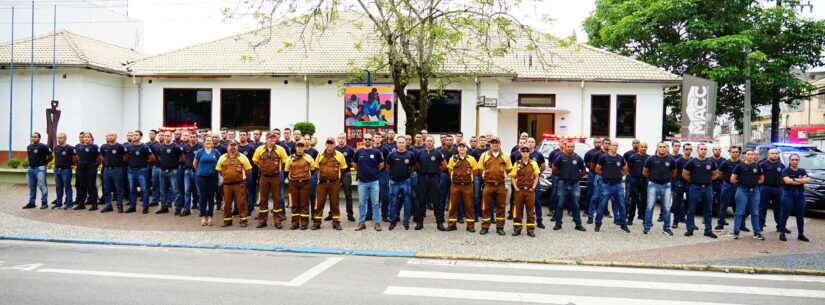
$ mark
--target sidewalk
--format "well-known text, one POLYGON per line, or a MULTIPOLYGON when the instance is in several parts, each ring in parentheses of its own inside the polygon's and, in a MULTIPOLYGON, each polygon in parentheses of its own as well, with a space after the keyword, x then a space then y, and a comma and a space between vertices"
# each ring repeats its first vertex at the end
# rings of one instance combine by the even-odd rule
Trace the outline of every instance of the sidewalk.
MULTIPOLYGON (((647 235, 642 234, 640 225, 633 225, 629 234, 612 225, 605 225, 601 232, 593 232, 593 225, 586 225, 588 232, 575 231, 570 218, 566 216, 564 229, 559 231, 537 229, 536 239, 525 236, 511 237, 512 222, 507 221, 507 236, 498 236, 493 232, 484 236, 464 231, 464 226, 459 223, 459 230, 452 232, 437 232, 430 211, 423 231, 405 230, 400 226, 393 231, 388 231, 388 224, 383 224, 383 232, 375 232, 369 225, 367 231, 353 232, 356 224, 343 220, 344 231, 334 231, 326 221, 319 231, 301 231, 277 230, 272 227, 256 229, 253 222, 249 228, 241 228, 236 225, 230 228, 201 227, 195 210, 192 216, 180 218, 170 214, 160 215, 127 214, 56 210, 20 209, 25 203, 26 187, 20 186, 0 185, 0 234, 45 236, 49 237, 133 241, 209 244, 236 244, 266 246, 320 248, 357 250, 402 251, 511 259, 568 259, 663 264, 674 264, 768 257, 789 254, 808 254, 825 253, 825 222, 821 219, 807 219, 806 234, 814 241, 810 243, 798 242, 792 234, 787 242, 780 242, 770 223, 767 227, 766 241, 758 241, 745 234, 742 240, 734 240, 729 235, 713 240, 701 236, 683 237, 684 227, 674 230, 675 236, 667 237, 662 234, 659 224, 647 235)), ((785 268, 825 269, 825 262, 797 264, 790 261, 785 268)))

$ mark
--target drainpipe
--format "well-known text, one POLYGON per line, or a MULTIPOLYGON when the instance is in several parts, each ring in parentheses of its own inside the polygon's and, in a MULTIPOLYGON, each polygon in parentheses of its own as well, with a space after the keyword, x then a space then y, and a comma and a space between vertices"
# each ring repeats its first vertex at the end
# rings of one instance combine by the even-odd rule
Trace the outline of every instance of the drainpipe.
POLYGON ((586 101, 585 92, 585 82, 583 79, 580 84, 581 106, 581 118, 580 135, 584 137, 585 127, 586 118, 585 113, 585 105, 586 101))
POLYGON ((142 79, 138 82, 134 81, 136 80, 134 76, 132 76, 133 84, 137 84, 137 96, 138 100, 137 103, 138 107, 137 111, 138 125, 138 129, 142 131, 142 92, 143 88, 142 83, 142 79))
POLYGON ((478 76, 475 76, 474 81, 476 88, 475 87, 476 95, 475 117, 475 136, 478 137, 480 132, 480 108, 478 104, 478 101, 481 95, 480 94, 480 82, 478 76))
POLYGON ((308 75, 305 74, 304 76, 305 88, 306 92, 305 109, 305 121, 309 122, 310 99, 310 85, 308 81, 308 75))

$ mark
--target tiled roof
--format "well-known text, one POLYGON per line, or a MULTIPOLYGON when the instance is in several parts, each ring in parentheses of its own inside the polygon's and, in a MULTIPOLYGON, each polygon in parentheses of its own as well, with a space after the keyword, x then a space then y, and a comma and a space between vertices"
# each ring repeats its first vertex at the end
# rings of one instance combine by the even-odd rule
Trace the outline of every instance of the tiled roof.
MULTIPOLYGON (((40 66, 50 66, 53 61, 53 51, 55 64, 60 67, 84 67, 109 72, 127 74, 127 70, 124 64, 131 60, 141 57, 142 55, 136 51, 63 30, 55 34, 50 33, 34 38, 34 64, 40 66)), ((31 56, 32 38, 14 41, 14 65, 28 65, 32 63, 31 56)), ((7 65, 11 62, 11 43, 0 44, 0 64, 7 65)))

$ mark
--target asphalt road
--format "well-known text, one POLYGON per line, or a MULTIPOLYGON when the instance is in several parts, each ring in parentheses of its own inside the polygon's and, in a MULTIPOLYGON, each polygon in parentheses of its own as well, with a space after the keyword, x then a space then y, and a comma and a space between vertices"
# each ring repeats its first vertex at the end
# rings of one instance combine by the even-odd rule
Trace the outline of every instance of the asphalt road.
POLYGON ((732 274, 708 272, 483 262, 352 256, 321 255, 206 249, 155 248, 6 241, 0 241, 0 304, 287 304, 431 304, 435 302, 454 304, 630 304, 634 305, 655 304, 686 305, 717 304, 825 304, 825 277, 732 274))

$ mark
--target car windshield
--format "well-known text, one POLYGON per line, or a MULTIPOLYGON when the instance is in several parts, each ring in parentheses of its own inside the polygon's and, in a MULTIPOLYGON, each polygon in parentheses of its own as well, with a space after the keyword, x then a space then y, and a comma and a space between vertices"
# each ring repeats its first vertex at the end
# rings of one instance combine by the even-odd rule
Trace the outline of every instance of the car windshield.
MULTIPOLYGON (((801 152, 797 153, 800 157, 799 167, 804 169, 815 170, 825 170, 825 153, 805 153, 801 152)), ((792 153, 785 153, 785 158, 783 159, 788 159, 792 153)))
POLYGON ((549 156, 550 153, 556 148, 556 144, 549 142, 545 142, 539 147, 539 151, 544 157, 549 156))

